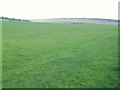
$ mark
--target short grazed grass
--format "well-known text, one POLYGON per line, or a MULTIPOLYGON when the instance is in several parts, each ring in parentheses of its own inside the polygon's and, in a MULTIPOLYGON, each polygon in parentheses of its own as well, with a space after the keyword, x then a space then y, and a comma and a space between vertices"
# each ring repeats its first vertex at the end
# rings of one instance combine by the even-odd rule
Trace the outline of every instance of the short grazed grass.
POLYGON ((12 21, 3 21, 3 44, 2 42, 3 48, 3 88, 19 87, 26 88, 30 87, 33 88, 59 88, 63 87, 68 88, 76 88, 74 87, 83 88, 96 88, 105 87, 103 88, 112 87, 118 87, 118 34, 117 25, 113 25, 79 24, 57 23, 40 23, 12 21))

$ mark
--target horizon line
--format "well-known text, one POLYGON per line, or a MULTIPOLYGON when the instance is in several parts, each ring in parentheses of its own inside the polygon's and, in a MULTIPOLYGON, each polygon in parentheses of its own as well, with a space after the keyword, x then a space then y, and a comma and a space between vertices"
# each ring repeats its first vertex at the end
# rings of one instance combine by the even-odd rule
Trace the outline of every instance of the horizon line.
POLYGON ((2 17, 11 18, 12 20, 12 18, 16 19, 27 20, 31 20, 44 19, 71 19, 69 18, 76 19, 81 19, 79 18, 84 19, 100 19, 113 20, 120 20, 118 17, 118 19, 108 18, 101 18, 97 17, 99 18, 94 17, 96 18, 90 17, 57 17, 53 18, 55 17, 49 18, 33 18, 29 19, 25 18, 17 18, 5 16, 0 16, 0 19, 2 17))

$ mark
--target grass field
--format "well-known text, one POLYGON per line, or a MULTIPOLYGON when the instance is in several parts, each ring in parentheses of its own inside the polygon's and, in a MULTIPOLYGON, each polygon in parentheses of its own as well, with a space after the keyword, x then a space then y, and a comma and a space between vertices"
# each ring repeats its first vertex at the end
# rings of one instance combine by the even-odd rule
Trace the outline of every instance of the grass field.
POLYGON ((40 23, 13 21, 3 21, 3 44, 2 42, 3 48, 3 59, 2 63, 3 73, 3 88, 21 87, 28 88, 28 87, 35 88, 62 88, 60 87, 69 88, 87 88, 85 87, 92 88, 105 88, 118 87, 118 31, 116 25, 107 25, 85 24, 79 24, 57 23, 40 23))

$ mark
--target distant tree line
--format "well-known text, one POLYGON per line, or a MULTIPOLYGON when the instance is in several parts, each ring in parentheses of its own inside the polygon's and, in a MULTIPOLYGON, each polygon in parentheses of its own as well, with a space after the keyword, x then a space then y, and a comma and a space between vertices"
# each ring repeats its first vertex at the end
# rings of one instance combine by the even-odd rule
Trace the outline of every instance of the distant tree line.
POLYGON ((87 23, 83 22, 71 22, 74 24, 91 24, 89 23, 85 22, 87 23))
POLYGON ((26 19, 21 20, 23 19, 18 19, 5 17, 1 16, 3 17, 0 17, 0 19, 6 20, 10 20, 21 21, 30 21, 28 20, 24 20, 26 19))

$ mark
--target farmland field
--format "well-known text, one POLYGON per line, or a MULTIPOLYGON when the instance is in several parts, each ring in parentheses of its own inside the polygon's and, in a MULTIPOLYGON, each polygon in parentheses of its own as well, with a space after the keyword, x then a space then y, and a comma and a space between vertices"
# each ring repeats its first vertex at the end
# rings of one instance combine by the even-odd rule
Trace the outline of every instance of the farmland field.
POLYGON ((12 21, 3 21, 2 33, 3 37, 2 46, 3 44, 2 53, 2 71, 2 77, 3 81, 2 84, 3 88, 10 88, 15 87, 26 88, 30 87, 31 88, 87 88, 113 88, 118 87, 118 32, 117 25, 113 25, 81 24, 59 23, 38 23, 32 22, 12 21))

